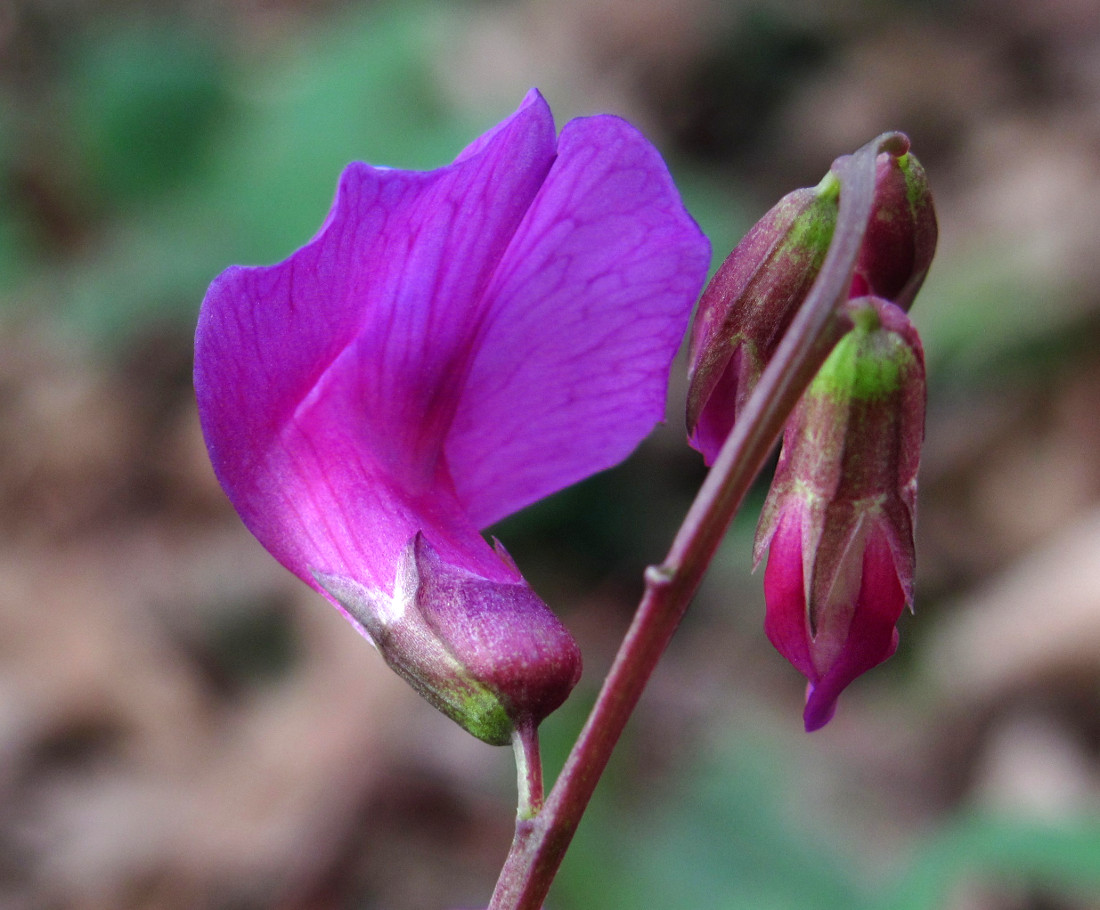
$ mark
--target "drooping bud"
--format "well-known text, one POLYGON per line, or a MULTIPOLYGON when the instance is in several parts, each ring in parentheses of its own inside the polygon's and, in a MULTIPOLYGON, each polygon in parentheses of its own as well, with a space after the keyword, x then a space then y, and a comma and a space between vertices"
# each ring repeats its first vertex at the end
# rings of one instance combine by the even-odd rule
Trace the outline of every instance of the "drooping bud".
POLYGON ((748 398, 821 271, 830 245, 856 238, 833 264, 834 276, 842 274, 847 297, 877 296, 908 310, 930 266, 937 239, 936 217, 924 169, 910 152, 908 137, 896 132, 875 159, 875 185, 868 213, 837 227, 843 171, 853 156, 840 156, 817 188, 797 190, 785 197, 746 235, 719 269, 701 297, 692 332, 687 419, 690 443, 712 464, 748 398))
POLYGON ((938 229, 932 197, 924 168, 910 152, 899 155, 883 153, 877 157, 875 195, 872 212, 857 262, 852 291, 852 297, 871 295, 886 299, 908 311, 930 267, 937 241, 938 229))
POLYGON ((830 172, 817 187, 797 189, 783 198, 749 231, 718 270, 700 298, 691 337, 687 424, 691 445, 703 454, 707 465, 712 463, 749 395, 817 275, 830 245, 837 217, 839 182, 830 172))
POLYGON ((755 549, 756 564, 769 552, 764 582, 766 605, 765 631, 775 647, 809 680, 804 719, 808 732, 820 728, 832 717, 840 692, 859 675, 888 658, 897 647, 896 623, 905 606, 912 603, 916 478, 924 427, 925 378, 922 348, 915 330, 902 309, 882 299, 868 297, 849 301, 846 311, 855 326, 837 345, 787 422, 779 464, 758 527, 755 549))
MULTIPOLYGON (((581 676, 581 656, 575 641, 558 619, 522 579, 515 583, 492 581, 444 562, 422 534, 418 532, 402 553, 392 596, 339 576, 316 574, 317 580, 362 627, 389 665, 437 708, 481 740, 494 745, 508 744, 517 725, 540 722, 563 702, 581 676)), ((511 566, 511 559, 497 543, 498 555, 511 566)))

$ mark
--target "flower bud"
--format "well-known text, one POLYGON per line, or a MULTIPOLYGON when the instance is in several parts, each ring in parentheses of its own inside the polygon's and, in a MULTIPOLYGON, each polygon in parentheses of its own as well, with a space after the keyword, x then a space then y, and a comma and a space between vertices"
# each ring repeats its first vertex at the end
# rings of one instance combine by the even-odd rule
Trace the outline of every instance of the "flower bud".
POLYGON ((778 202, 747 234, 720 267, 701 296, 692 329, 687 417, 690 444, 702 453, 708 465, 712 463, 743 406, 818 273, 832 239, 838 208, 839 183, 830 173, 817 187, 794 190, 778 202))
POLYGON ((886 301, 869 297, 848 301, 847 312, 855 327, 841 339, 793 412, 785 431, 781 456, 757 531, 755 563, 769 551, 764 583, 766 604, 765 631, 775 647, 807 678, 809 684, 804 719, 808 732, 820 728, 831 718, 840 692, 859 675, 891 656, 897 645, 896 623, 905 606, 912 603, 916 477, 924 426, 925 376, 921 341, 902 309, 886 301))
MULTIPOLYGON (((348 578, 317 573, 316 579, 367 633, 389 665, 437 708, 484 742, 495 745, 509 744, 514 728, 523 722, 537 724, 562 703, 581 676, 581 655, 573 638, 542 600, 521 580, 515 583, 488 580, 460 567, 445 563, 421 533, 417 533, 401 555, 392 597, 348 578)), ((496 551, 507 564, 513 564, 498 542, 496 551)))
POLYGON ((908 311, 921 286, 932 261, 938 236, 937 220, 925 170, 910 151, 899 156, 883 152, 877 157, 875 195, 872 212, 857 262, 851 297, 873 295, 890 301, 908 311))
MULTIPOLYGON (((693 327, 690 360, 687 424, 690 443, 712 464, 744 405, 819 274, 835 233, 843 163, 852 156, 841 156, 817 188, 797 190, 787 196, 756 224, 728 257, 702 294, 693 327)), ((837 266, 852 275, 848 297, 877 296, 908 310, 930 266, 937 239, 936 217, 924 169, 908 150, 908 138, 895 133, 896 143, 877 157, 874 196, 857 255, 837 266)))

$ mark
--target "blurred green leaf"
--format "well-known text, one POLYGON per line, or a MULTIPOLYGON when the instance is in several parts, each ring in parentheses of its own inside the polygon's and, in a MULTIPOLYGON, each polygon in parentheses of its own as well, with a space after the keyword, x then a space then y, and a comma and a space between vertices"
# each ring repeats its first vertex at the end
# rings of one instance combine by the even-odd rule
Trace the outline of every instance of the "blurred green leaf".
POLYGON ((158 192, 194 168, 198 153, 226 100, 225 71, 211 41, 186 29, 160 24, 116 24, 109 31, 106 27, 83 37, 70 65, 68 127, 72 131, 74 148, 99 197, 115 202, 158 192))
POLYGON ((29 266, 27 246, 24 227, 15 208, 10 189, 13 149, 12 132, 14 119, 7 108, 4 97, 0 96, 0 292, 12 289, 22 280, 29 266))
POLYGON ((1091 901, 1100 900, 1100 818, 1065 821, 1053 824, 994 816, 968 815, 945 827, 929 838, 917 852, 906 874, 878 905, 884 910, 936 910, 947 905, 951 892, 965 881, 1041 887, 1045 890, 1070 896, 1088 896, 1091 901))
POLYGON ((805 770, 799 766, 808 756, 792 755, 788 746, 747 730, 742 722, 737 741, 661 780, 669 788, 658 795, 644 790, 637 780, 624 781, 625 755, 617 754, 567 856, 553 894, 556 907, 581 908, 604 906, 620 908, 689 907, 693 910, 834 910, 941 910, 963 884, 971 883, 1010 893, 1040 893, 1081 900, 1090 906, 1100 898, 1100 818, 1092 817, 1054 823, 978 814, 963 814, 914 844, 902 854, 908 861, 904 872, 885 887, 878 871, 882 859, 867 855, 850 833, 837 832, 824 817, 804 809, 805 770), (643 793, 644 805, 631 805, 643 793))
POLYGON ((1064 362, 1074 339, 1079 343, 1097 317, 1093 292, 1075 276, 1066 273, 1056 259, 1049 262, 1033 251, 1020 248, 1018 241, 1006 235, 992 235, 968 242, 965 248, 942 243, 912 313, 923 340, 934 392, 948 393, 990 381, 1021 380, 1023 366, 1047 376, 1053 367, 1064 362))
POLYGON ((711 273, 713 274, 756 220, 767 211, 768 204, 764 203, 754 215, 752 205, 744 198, 742 186, 732 184, 728 177, 720 173, 697 168, 677 167, 674 161, 669 163, 686 206, 711 242, 711 273))
MULTIPOLYGON (((190 327, 209 281, 231 263, 261 264, 281 260, 307 241, 322 224, 343 166, 355 159, 406 167, 433 167, 447 162, 499 112, 486 112, 482 123, 451 114, 438 98, 432 63, 455 13, 444 7, 416 4, 392 4, 350 13, 320 29, 239 76, 220 122, 225 128, 194 163, 189 179, 169 193, 145 198, 101 229, 98 245, 83 259, 51 277, 51 292, 59 301, 62 324, 79 333, 118 343, 148 320, 190 327)), ((131 111, 104 104, 103 115, 113 131, 135 129, 131 111)), ((175 69, 179 99, 196 89, 175 69)), ((149 50, 130 50, 135 58, 149 50)))
MULTIPOLYGON (((106 214, 81 256, 39 276, 27 295, 37 310, 52 298, 62 328, 118 346, 151 321, 188 331, 209 281, 230 264, 266 264, 284 258, 312 237, 324 219, 342 169, 352 159, 407 168, 434 168, 451 160, 472 138, 508 111, 490 110, 456 111, 443 99, 436 67, 464 11, 444 5, 392 2, 346 12, 231 72, 206 34, 167 35, 162 27, 104 23, 69 69, 72 85, 60 94, 70 99, 81 171, 106 214)), ((679 174, 687 203, 714 240, 715 263, 721 263, 748 223, 735 191, 701 172, 679 174)))
POLYGON ((647 793, 648 805, 634 808, 617 801, 613 785, 600 790, 566 859, 554 893, 556 907, 689 908, 693 910, 857 910, 868 905, 851 859, 819 819, 795 816, 796 800, 791 794, 791 781, 801 779, 787 748, 743 730, 737 741, 688 769, 681 769, 680 792, 647 793))

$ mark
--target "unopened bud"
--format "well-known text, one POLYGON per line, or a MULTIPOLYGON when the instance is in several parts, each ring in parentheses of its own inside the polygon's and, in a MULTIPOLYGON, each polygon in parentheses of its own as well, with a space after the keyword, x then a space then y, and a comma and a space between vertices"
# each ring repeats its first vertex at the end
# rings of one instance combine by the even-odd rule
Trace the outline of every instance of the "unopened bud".
POLYGON ((691 340, 687 425, 691 444, 704 455, 707 465, 712 463, 743 406, 819 272, 831 241, 838 210, 839 183, 830 173, 817 187, 797 189, 780 200, 747 234, 720 267, 702 295, 694 321, 691 340))
POLYGON ((807 731, 822 727, 831 717, 841 691, 859 675, 888 658, 897 647, 896 623, 906 604, 912 604, 916 478, 924 427, 925 379, 922 348, 914 328, 901 308, 875 297, 848 301, 847 312, 854 326, 836 347, 795 409, 785 431, 781 456, 758 528, 755 555, 757 563, 769 552, 765 575, 766 633, 777 649, 807 678, 809 686, 804 718, 807 731))
POLYGON ((890 301, 908 311, 923 282, 933 258, 938 236, 937 220, 925 170, 910 151, 900 155, 885 153, 878 155, 874 203, 853 279, 852 297, 873 295, 890 301))
MULTIPOLYGON (((563 702, 581 675, 581 656, 574 639, 548 607, 522 580, 515 583, 493 581, 444 562, 420 532, 408 544, 399 562, 393 596, 340 576, 316 574, 317 580, 365 630, 388 664, 432 704, 481 740, 497 746, 510 743, 514 728, 522 723, 539 723, 563 702)), ((510 563, 510 558, 497 546, 502 559, 510 563)))
MULTIPOLYGON (((829 173, 816 188, 797 190, 785 197, 753 227, 725 261, 703 293, 693 325, 690 357, 687 425, 690 442, 712 464, 756 384, 818 276, 835 233, 843 165, 850 155, 835 160, 829 173)), ((851 276, 849 297, 876 296, 908 310, 929 269, 937 239, 936 219, 925 171, 909 150, 907 137, 894 133, 891 147, 877 156, 874 194, 868 221, 861 222, 862 240, 846 261, 835 265, 851 276)))

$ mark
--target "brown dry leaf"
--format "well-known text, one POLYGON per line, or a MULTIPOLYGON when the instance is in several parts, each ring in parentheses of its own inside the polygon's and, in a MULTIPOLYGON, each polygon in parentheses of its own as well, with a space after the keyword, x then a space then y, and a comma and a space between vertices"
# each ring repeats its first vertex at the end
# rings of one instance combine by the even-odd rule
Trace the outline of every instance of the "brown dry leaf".
POLYGON ((1066 527, 1013 566, 946 611, 949 616, 929 645, 928 666, 933 682, 945 698, 972 703, 982 703, 1048 676, 1074 674, 1096 685, 1100 677, 1100 511, 1093 510, 1066 527))

